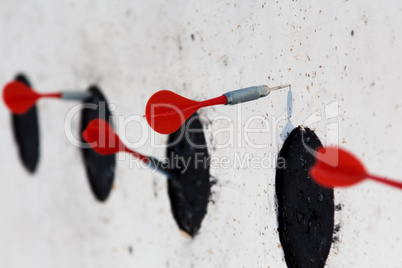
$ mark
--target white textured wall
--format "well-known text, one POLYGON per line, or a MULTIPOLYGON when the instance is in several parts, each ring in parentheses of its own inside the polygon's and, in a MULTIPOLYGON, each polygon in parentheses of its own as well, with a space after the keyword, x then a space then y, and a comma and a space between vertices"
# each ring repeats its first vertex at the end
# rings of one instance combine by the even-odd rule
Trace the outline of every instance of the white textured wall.
MULTIPOLYGON (((401 75, 402 49, 402 1, 357 0, 343 1, 161 1, 60 1, 40 0, 34 1, 0 0, 0 85, 6 84, 18 71, 25 71, 37 90, 43 92, 61 89, 83 89, 92 83, 99 83, 110 102, 116 104, 118 115, 143 114, 147 99, 158 89, 171 89, 188 97, 201 100, 244 86, 266 84, 273 86, 291 82, 294 100, 292 123, 300 124, 315 111, 334 101, 339 100, 339 143, 360 156, 371 172, 402 180, 402 144, 400 135, 402 112, 401 75)), ((286 267, 278 236, 274 197, 274 169, 214 169, 210 172, 219 182, 213 187, 215 204, 210 204, 199 235, 192 241, 179 232, 170 212, 165 179, 144 169, 129 168, 129 160, 119 161, 114 189, 106 205, 96 202, 91 195, 78 149, 70 144, 64 135, 64 117, 73 103, 45 100, 39 103, 42 142, 40 163, 36 176, 30 176, 22 169, 11 133, 9 113, 4 105, 0 105, 0 173, 0 267, 192 267, 286 267)), ((402 206, 402 192, 368 181, 348 190, 336 190, 336 203, 343 203, 343 209, 336 213, 336 223, 340 223, 339 242, 333 245, 326 267, 401 267, 402 206)), ((241 127, 253 115, 264 115, 271 124, 272 118, 286 115, 286 90, 281 90, 264 99, 238 107, 219 107, 203 109, 201 113, 211 119, 218 114, 232 116, 236 127, 241 127)), ((237 131, 235 146, 210 151, 212 156, 234 158, 235 153, 259 156, 280 150, 270 133, 249 135, 258 143, 274 143, 267 149, 253 149, 245 141, 242 132, 240 147, 237 131)), ((138 151, 163 157, 164 149, 152 149, 149 142, 138 151)), ((139 139, 139 124, 131 124, 127 132, 129 140, 139 139)), ((312 126, 325 142, 325 124, 321 123, 312 126)), ((213 130, 228 126, 222 122, 213 122, 213 130)), ((223 143, 227 137, 221 133, 213 142, 223 143)), ((275 134, 276 139, 286 121, 281 121, 275 134)), ((167 138, 158 134, 157 139, 162 144, 167 138)))

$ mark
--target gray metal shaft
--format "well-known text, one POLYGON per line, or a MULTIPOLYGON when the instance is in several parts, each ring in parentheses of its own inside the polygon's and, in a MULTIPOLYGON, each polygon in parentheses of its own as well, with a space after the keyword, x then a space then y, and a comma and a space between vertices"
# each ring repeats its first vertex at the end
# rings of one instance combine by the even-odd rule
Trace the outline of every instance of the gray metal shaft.
POLYGON ((291 85, 278 86, 273 88, 269 88, 269 87, 265 85, 260 85, 262 86, 254 86, 237 90, 228 92, 224 94, 226 96, 227 100, 227 105, 232 105, 246 102, 258 99, 265 96, 269 95, 271 91, 290 86, 291 85))
POLYGON ((148 159, 149 159, 147 163, 149 168, 154 169, 164 175, 168 177, 168 179, 172 179, 176 177, 176 173, 173 171, 165 168, 166 163, 164 163, 153 157, 148 157, 148 159))
POLYGON ((61 93, 61 98, 67 100, 83 100, 90 95, 88 91, 64 91, 62 92, 61 93))

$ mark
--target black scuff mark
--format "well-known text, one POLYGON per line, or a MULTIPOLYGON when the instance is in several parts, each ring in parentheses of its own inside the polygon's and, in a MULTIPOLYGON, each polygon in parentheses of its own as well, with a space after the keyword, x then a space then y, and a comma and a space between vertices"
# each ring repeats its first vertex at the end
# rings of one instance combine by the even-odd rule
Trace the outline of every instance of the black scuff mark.
POLYGON ((285 142, 278 156, 278 161, 284 158, 286 165, 278 166, 276 172, 276 194, 278 209, 278 226, 279 236, 285 256, 285 260, 288 267, 324 267, 333 241, 334 227, 334 214, 335 210, 333 189, 326 189, 319 186, 309 177, 309 169, 315 162, 314 156, 307 151, 304 144, 315 150, 323 145, 312 130, 302 127, 298 127, 291 132, 285 142))
POLYGON ((168 140, 167 155, 169 166, 177 170, 178 174, 176 178, 171 178, 168 182, 168 193, 170 200, 173 216, 180 229, 193 237, 200 231, 202 221, 207 213, 207 209, 211 194, 211 188, 214 183, 210 175, 210 162, 204 134, 202 124, 199 118, 198 114, 193 114, 179 130, 169 135, 168 140), (176 165, 184 160, 188 163, 186 167, 182 164, 176 165), (187 135, 183 131, 187 131, 187 135))
MULTIPOLYGON (((112 188, 114 179, 116 162, 114 154, 110 155, 100 155, 91 148, 82 148, 82 154, 87 176, 92 192, 98 201, 105 201, 108 197, 112 188)), ((87 107, 82 110, 82 113, 80 125, 80 133, 82 133, 86 128, 89 122, 98 118, 106 121, 113 126, 113 123, 111 117, 111 112, 108 107, 108 103, 101 91, 97 86, 91 86, 88 90, 90 94, 83 102, 87 107)), ((88 145, 83 139, 81 135, 81 142, 88 145)))
MULTIPOLYGON (((12 127, 14 136, 18 149, 19 156, 21 160, 23 165, 29 173, 33 174, 36 170, 39 161, 40 155, 40 141, 39 122, 38 117, 37 106, 35 103, 25 114, 19 115, 11 114, 12 122, 12 127)), ((18 74, 15 79, 15 80, 25 84, 29 87, 31 87, 30 82, 24 74, 18 74)))

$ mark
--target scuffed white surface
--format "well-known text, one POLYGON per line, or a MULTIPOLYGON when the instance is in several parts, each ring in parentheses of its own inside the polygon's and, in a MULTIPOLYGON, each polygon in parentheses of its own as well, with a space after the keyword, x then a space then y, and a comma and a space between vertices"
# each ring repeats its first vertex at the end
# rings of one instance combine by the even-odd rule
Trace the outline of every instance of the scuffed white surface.
MULTIPOLYGON (((292 124, 299 125, 316 111, 335 101, 339 101, 339 143, 357 154, 372 172, 402 180, 400 122, 402 115, 402 96, 400 92, 402 52, 402 2, 397 0, 379 1, 277 1, 100 1, 0 0, 0 85, 6 84, 18 71, 26 72, 36 89, 43 92, 59 89, 83 89, 93 83, 99 83, 110 102, 116 104, 116 115, 143 114, 147 99, 158 89, 171 89, 187 97, 202 100, 241 87, 264 84, 271 86, 292 83, 293 101, 292 124)), ((278 238, 274 196, 274 169, 212 169, 212 174, 218 180, 208 212, 198 236, 193 241, 180 234, 170 212, 165 179, 146 170, 129 169, 129 160, 119 161, 114 189, 106 205, 97 203, 91 195, 78 149, 70 145, 64 134, 64 117, 73 103, 54 101, 41 101, 39 107, 42 139, 40 164, 36 176, 30 176, 21 168, 11 133, 9 112, 0 104, 1 147, 0 228, 0 267, 286 267, 278 238)), ((402 262, 401 250, 402 192, 369 181, 348 190, 336 190, 336 203, 343 203, 343 209, 336 214, 336 221, 341 224, 338 242, 333 246, 326 267, 400 267, 402 262)), ((234 158, 236 153, 262 157, 278 151, 279 135, 287 120, 281 120, 273 141, 272 116, 286 118, 286 90, 273 93, 267 98, 238 107, 219 107, 204 109, 201 113, 212 120, 217 115, 232 116, 235 127, 243 126, 252 115, 261 115, 270 120, 271 133, 250 134, 251 141, 273 145, 267 149, 253 149, 245 142, 244 133, 235 133, 235 146, 210 151, 212 156, 234 158)), ((139 124, 132 124, 127 132, 129 140, 139 140, 139 124)), ((158 156, 164 156, 164 149, 151 149, 148 142, 140 151, 158 156)), ((321 139, 325 141, 325 124, 312 125, 321 139)), ((213 121, 212 130, 227 127, 227 123, 213 121)), ((223 133, 212 140, 223 144, 227 137, 223 133)), ((157 141, 164 144, 166 137, 158 134, 157 141)))

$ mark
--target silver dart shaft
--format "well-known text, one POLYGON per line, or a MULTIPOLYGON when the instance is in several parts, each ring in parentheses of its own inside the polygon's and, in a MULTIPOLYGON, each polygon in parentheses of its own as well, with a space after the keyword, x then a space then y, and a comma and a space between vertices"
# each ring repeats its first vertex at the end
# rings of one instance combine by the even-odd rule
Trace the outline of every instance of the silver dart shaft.
POLYGON ((168 177, 168 179, 172 179, 176 178, 177 174, 175 172, 164 167, 166 164, 153 157, 148 157, 148 159, 147 166, 150 168, 155 170, 168 177))
POLYGON ((62 92, 61 93, 61 98, 65 100, 83 100, 89 96, 90 96, 90 93, 87 91, 64 91, 62 92))
POLYGON ((228 92, 224 94, 226 96, 227 100, 227 105, 233 105, 250 101, 258 99, 265 96, 269 95, 271 91, 278 90, 278 89, 285 88, 290 86, 290 84, 286 84, 288 85, 283 85, 270 88, 269 87, 265 85, 257 86, 250 87, 237 90, 228 92))

